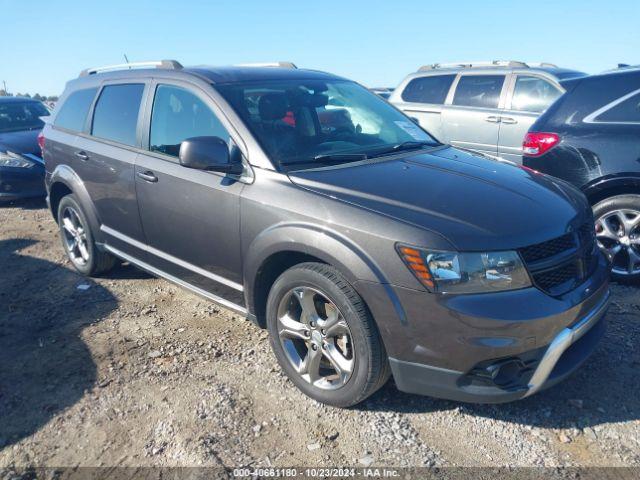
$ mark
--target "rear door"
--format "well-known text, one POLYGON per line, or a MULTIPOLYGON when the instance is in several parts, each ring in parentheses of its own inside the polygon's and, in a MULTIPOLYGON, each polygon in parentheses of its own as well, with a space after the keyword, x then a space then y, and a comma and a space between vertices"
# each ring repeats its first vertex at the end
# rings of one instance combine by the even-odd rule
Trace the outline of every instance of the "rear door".
POLYGON ((244 185, 236 178, 219 173, 182 167, 178 158, 181 142, 188 138, 202 136, 216 136, 228 143, 231 155, 241 155, 237 145, 239 140, 232 140, 230 125, 217 106, 207 94, 192 84, 178 81, 164 81, 153 84, 153 97, 146 111, 145 144, 146 153, 139 155, 136 167, 136 185, 139 209, 146 238, 149 263, 164 273, 216 296, 217 302, 222 299, 237 305, 244 305, 243 295, 240 232, 240 194, 244 185))
POLYGON ((513 75, 505 104, 505 109, 501 115, 498 145, 498 155, 503 158, 519 164, 522 164, 522 142, 526 133, 535 121, 563 92, 560 86, 545 77, 528 74, 517 73, 513 75))
POLYGON ((442 128, 445 136, 453 146, 471 149, 493 156, 497 156, 497 149, 500 117, 504 103, 504 96, 506 92, 506 75, 502 73, 478 73, 462 73, 458 78, 455 85, 451 104, 444 107, 442 113, 442 128))
POLYGON ((409 116, 416 119, 422 127, 440 141, 447 144, 448 140, 442 130, 441 113, 451 87, 457 75, 457 73, 447 74, 431 75, 414 78, 408 81, 397 94, 392 96, 391 101, 409 116))
POLYGON ((90 135, 82 135, 78 137, 74 146, 74 155, 86 187, 96 208, 107 243, 116 249, 139 258, 144 257, 144 238, 137 205, 134 177, 134 169, 139 147, 139 128, 141 105, 148 82, 138 81, 103 84, 90 114, 91 122, 90 135))

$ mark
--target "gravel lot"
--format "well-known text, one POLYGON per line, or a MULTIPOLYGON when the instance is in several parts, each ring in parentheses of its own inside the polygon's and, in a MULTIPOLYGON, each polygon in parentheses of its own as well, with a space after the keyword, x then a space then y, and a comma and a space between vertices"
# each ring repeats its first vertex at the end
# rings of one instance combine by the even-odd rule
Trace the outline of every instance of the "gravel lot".
POLYGON ((56 226, 42 201, 31 201, 0 208, 0 467, 43 466, 309 466, 314 465, 393 466, 533 466, 640 465, 640 384, 637 373, 640 368, 640 287, 615 285, 607 337, 587 364, 564 384, 520 402, 496 406, 468 405, 399 393, 391 382, 357 409, 343 410, 322 406, 299 393, 281 373, 270 350, 266 333, 229 311, 209 303, 169 283, 124 265, 101 279, 88 280, 73 272, 59 243, 56 226))

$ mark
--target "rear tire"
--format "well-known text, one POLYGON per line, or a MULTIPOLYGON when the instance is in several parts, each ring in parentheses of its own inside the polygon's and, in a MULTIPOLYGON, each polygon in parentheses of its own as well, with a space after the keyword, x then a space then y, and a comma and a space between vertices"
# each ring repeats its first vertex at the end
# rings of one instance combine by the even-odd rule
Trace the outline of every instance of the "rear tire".
POLYGON ((82 274, 88 276, 95 276, 108 271, 116 264, 116 259, 108 253, 101 250, 96 246, 93 233, 84 211, 73 194, 69 194, 62 198, 58 207, 58 222, 61 240, 68 257, 75 269, 82 274))
POLYGON ((612 280, 626 282, 640 282, 640 195, 619 195, 602 200, 593 207, 594 216, 596 221, 596 234, 599 245, 612 264, 612 280))
POLYGON ((387 356, 378 329, 361 297, 338 271, 329 265, 317 263, 304 263, 288 269, 273 284, 267 300, 267 325, 273 350, 279 363, 292 382, 305 394, 321 403, 339 407, 349 407, 361 402, 385 384, 390 375, 387 356), (315 364, 318 372, 313 373, 313 367, 302 366, 315 364), (313 358, 319 359, 316 365, 313 358))

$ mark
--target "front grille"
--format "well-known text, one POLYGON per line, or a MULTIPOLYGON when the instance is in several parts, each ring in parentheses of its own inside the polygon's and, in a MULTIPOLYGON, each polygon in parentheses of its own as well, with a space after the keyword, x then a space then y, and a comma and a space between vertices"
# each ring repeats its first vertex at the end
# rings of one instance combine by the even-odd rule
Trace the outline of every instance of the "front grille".
POLYGON ((559 296, 575 288, 591 274, 597 263, 595 236, 595 229, 592 222, 587 222, 576 230, 551 240, 523 248, 519 251, 536 287, 553 296, 559 296))
POLYGON ((576 247, 576 239, 574 234, 569 233, 546 242, 533 245, 523 248, 520 252, 525 262, 534 262, 551 257, 576 247))

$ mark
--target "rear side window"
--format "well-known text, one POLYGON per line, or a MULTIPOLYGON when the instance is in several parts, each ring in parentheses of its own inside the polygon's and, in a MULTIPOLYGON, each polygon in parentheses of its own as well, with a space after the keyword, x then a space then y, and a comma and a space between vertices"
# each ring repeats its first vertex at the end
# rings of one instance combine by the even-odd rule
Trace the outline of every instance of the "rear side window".
POLYGON ((453 100, 454 105, 489 108, 497 108, 499 103, 501 92, 505 79, 505 75, 465 75, 460 78, 456 90, 453 100))
POLYGON ((593 121, 601 123, 636 123, 640 124, 640 89, 628 94, 600 109, 593 116, 593 121))
POLYGON ((168 85, 159 85, 156 91, 153 106, 150 130, 150 150, 178 157, 181 143, 188 138, 203 136, 216 136, 228 143, 230 136, 215 114, 211 110, 201 99, 194 94, 182 88, 168 85))
POLYGON ((92 132, 94 136, 127 145, 134 146, 136 142, 136 130, 141 101, 144 88, 144 84, 124 84, 122 85, 111 85, 103 88, 94 110, 92 132))
POLYGON ((511 108, 513 110, 533 112, 542 112, 562 94, 560 90, 544 79, 537 77, 519 75, 516 80, 511 108))
POLYGON ((60 127, 74 131, 79 132, 83 131, 87 115, 96 94, 98 88, 92 88, 75 91, 71 93, 60 109, 55 119, 54 125, 60 127))
POLYGON ((435 104, 444 104, 449 90, 452 83, 456 75, 436 75, 412 79, 407 85, 401 95, 402 101, 409 102, 435 104))

